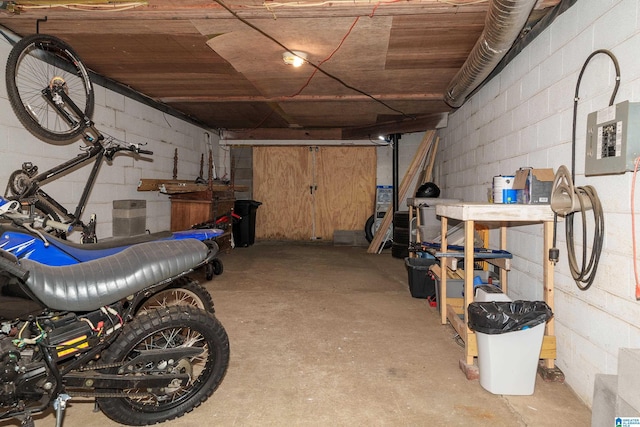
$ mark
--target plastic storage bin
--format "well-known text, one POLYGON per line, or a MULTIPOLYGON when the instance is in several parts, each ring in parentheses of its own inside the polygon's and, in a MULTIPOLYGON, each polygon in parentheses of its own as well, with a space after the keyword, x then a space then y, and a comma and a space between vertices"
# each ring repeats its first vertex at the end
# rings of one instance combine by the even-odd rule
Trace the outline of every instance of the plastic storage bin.
POLYGON ((512 301, 506 294, 505 295, 499 287, 492 285, 482 285, 474 288, 474 302, 481 302, 504 301, 512 301))
MULTIPOLYGON (((447 298, 463 298, 464 294, 464 279, 459 279, 447 278, 447 298)), ((494 286, 500 286, 499 276, 495 273, 484 270, 474 270, 474 277, 479 276, 483 282, 487 282, 490 276, 494 286)), ((440 308, 440 279, 436 277, 436 306, 440 308)))
POLYGON ((430 266, 436 263, 436 259, 420 258, 411 258, 405 257, 405 264, 408 274, 408 282, 411 296, 415 298, 427 298, 432 297, 436 294, 435 285, 435 281, 429 273, 430 266))
POLYGON ((514 302, 474 302, 469 305, 469 327, 476 332, 478 351, 479 383, 482 387, 493 394, 512 395, 531 395, 534 391, 537 370, 546 322, 552 315, 550 308, 542 301, 516 301, 514 302))

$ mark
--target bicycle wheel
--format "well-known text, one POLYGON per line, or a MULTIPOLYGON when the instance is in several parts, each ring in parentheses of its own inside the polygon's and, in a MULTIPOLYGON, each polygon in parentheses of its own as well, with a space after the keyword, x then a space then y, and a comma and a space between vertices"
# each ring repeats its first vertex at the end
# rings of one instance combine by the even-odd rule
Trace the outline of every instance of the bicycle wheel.
POLYGON ((54 143, 64 143, 73 141, 82 133, 86 126, 85 117, 91 119, 94 107, 94 90, 87 71, 78 56, 67 43, 53 36, 35 34, 22 39, 11 49, 6 66, 6 82, 8 98, 15 114, 26 129, 39 138, 54 143), (52 104, 45 96, 43 92, 46 88, 53 89, 61 88, 84 115, 80 118, 67 104, 61 103, 52 104))
MULTIPOLYGON (((64 222, 66 220, 49 202, 44 199, 37 199, 34 204, 36 213, 45 218, 48 218, 54 221, 60 222, 64 222)), ((67 240, 67 233, 57 229, 46 227, 44 231, 61 239, 67 240)))

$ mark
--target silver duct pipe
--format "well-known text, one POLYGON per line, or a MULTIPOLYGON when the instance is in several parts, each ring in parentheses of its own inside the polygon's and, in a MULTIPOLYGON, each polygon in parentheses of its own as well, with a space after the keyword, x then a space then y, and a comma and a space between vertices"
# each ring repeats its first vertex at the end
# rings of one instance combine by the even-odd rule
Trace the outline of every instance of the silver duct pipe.
POLYGON ((464 102, 467 96, 485 80, 510 49, 526 23, 529 16, 538 0, 490 0, 489 9, 485 22, 485 28, 466 61, 449 84, 444 99, 447 104, 455 108, 460 107, 464 102))

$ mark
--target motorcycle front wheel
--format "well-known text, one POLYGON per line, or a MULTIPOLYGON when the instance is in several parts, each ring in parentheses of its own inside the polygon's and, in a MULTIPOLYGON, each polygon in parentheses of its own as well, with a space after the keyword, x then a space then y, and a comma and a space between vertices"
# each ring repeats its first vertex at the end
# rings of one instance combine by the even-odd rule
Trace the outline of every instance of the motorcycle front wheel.
MULTIPOLYGON (((216 390, 225 375, 229 361, 229 342, 226 332, 220 322, 211 314, 185 304, 150 311, 145 315, 137 317, 123 328, 121 335, 105 352, 103 356, 105 364, 129 361, 137 357, 142 350, 164 349, 180 347, 198 347, 203 351, 194 357, 174 362, 173 372, 190 375, 189 382, 184 386, 171 386, 159 389, 98 390, 111 393, 124 392, 132 397, 105 397, 97 398, 97 402, 104 414, 115 422, 126 425, 145 425, 159 423, 179 417, 199 406, 216 390)), ((153 367, 144 365, 126 375, 137 376, 152 375, 153 367)), ((116 374, 118 369, 113 367, 110 374, 116 374)))

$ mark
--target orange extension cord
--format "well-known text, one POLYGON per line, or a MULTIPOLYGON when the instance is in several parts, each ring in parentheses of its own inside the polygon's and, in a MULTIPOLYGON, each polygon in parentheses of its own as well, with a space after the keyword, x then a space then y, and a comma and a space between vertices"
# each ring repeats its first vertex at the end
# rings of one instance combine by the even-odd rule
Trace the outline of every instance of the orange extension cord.
POLYGON ((635 188, 636 178, 640 162, 640 157, 635 159, 635 165, 633 175, 631 190, 631 209, 632 231, 633 253, 634 272, 635 280, 635 292, 636 300, 640 300, 640 283, 637 265, 636 256, 637 251, 636 248, 635 216, 635 188))

